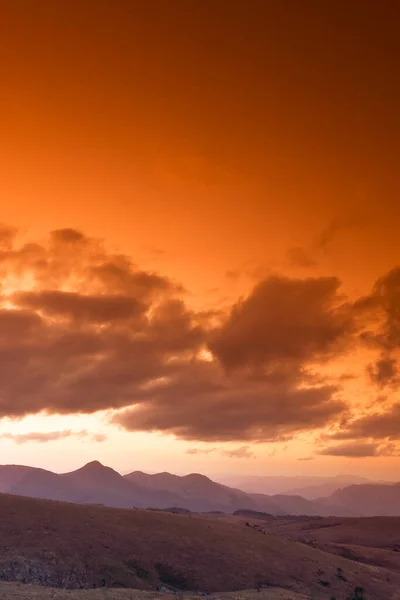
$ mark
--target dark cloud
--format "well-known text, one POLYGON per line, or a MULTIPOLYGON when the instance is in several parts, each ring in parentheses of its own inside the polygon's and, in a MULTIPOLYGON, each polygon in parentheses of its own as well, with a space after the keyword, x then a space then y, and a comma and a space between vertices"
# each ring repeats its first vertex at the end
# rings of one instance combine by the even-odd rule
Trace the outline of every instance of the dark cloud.
POLYGON ((336 395, 337 389, 332 386, 322 386, 310 388, 298 388, 290 382, 272 383, 262 380, 254 381, 235 373, 226 374, 217 364, 197 362, 182 371, 178 371, 141 395, 141 401, 134 406, 115 414, 112 421, 131 431, 147 430, 169 432, 182 439, 213 442, 244 441, 275 441, 288 439, 301 431, 308 431, 325 425, 345 410, 346 406, 336 395))
POLYGON ((271 373, 287 366, 293 372, 309 361, 331 357, 336 350, 337 345, 351 329, 352 324, 347 306, 339 294, 340 281, 336 278, 326 277, 302 279, 295 279, 279 276, 270 276, 259 283, 248 297, 234 305, 227 321, 213 334, 210 344, 211 349, 226 368, 260 368, 271 373))
POLYGON ((128 406, 154 380, 182 368, 199 351, 204 339, 203 328, 179 296, 181 288, 158 274, 137 269, 128 257, 107 253, 102 243, 74 230, 66 229, 52 233, 46 243, 14 244, 0 255, 0 269, 6 293, 8 280, 18 278, 30 288, 1 297, 3 305, 0 309, 0 416, 21 416, 44 411, 48 413, 90 413, 98 410, 128 406))
POLYGON ((83 233, 77 230, 70 228, 65 228, 63 229, 55 230, 51 233, 51 237, 52 241, 56 243, 67 244, 86 244, 89 240, 83 233))
POLYGON ((31 443, 29 442, 44 443, 65 439, 69 437, 75 437, 82 438, 89 437, 94 441, 100 442, 106 440, 107 436, 100 434, 91 434, 84 430, 76 432, 71 430, 62 430, 64 431, 42 432, 31 432, 24 434, 20 434, 4 433, 0 435, 0 439, 4 439, 11 440, 18 444, 31 443))
POLYGON ((340 351, 345 339, 353 330, 348 306, 339 293, 339 281, 334 278, 292 279, 284 277, 270 276, 257 285, 248 297, 238 302, 221 325, 209 331, 208 343, 215 360, 209 363, 195 360, 182 369, 170 374, 146 392, 129 408, 114 414, 113 421, 132 431, 147 430, 169 432, 182 439, 214 442, 241 441, 271 441, 286 440, 300 432, 322 427, 338 418, 346 409, 337 386, 326 384, 321 376, 317 386, 307 371, 308 365, 314 361, 326 361, 340 351))
POLYGON ((51 413, 93 412, 97 410, 127 406, 142 395, 155 379, 167 376, 185 368, 186 362, 199 350, 202 340, 202 329, 192 323, 191 316, 180 302, 171 300, 163 303, 141 320, 108 321, 100 326, 92 321, 86 323, 56 322, 18 310, 0 310, 0 373, 1 383, 0 416, 19 416, 44 410, 51 413))
POLYGON ((237 281, 242 275, 241 271, 240 270, 232 269, 227 271, 226 272, 226 278, 230 280, 237 281))
POLYGON ((352 441, 328 447, 318 452, 318 454, 323 455, 353 458, 355 458, 389 456, 400 456, 400 448, 393 442, 384 443, 373 441, 352 441))
POLYGON ((370 294, 354 302, 353 312, 357 317, 362 325, 360 338, 368 347, 379 351, 379 355, 375 363, 368 366, 367 371, 372 381, 380 387, 398 385, 400 382, 398 361, 400 353, 400 267, 396 267, 377 280, 370 294))
POLYGON ((384 315, 384 320, 381 335, 376 338, 383 346, 388 351, 400 348, 400 267, 397 267, 378 280, 375 285, 371 297, 371 304, 376 306, 382 310, 384 315))
POLYGON ((8 244, 5 249, 0 243, 0 275, 4 282, 10 276, 23 278, 41 290, 52 291, 74 291, 91 294, 125 294, 140 300, 149 301, 159 294, 182 292, 182 287, 159 274, 139 269, 127 255, 107 252, 102 241, 88 237, 81 232, 73 229, 63 229, 51 232, 48 240, 39 243, 31 242, 19 245, 15 234, 7 236, 8 244))
POLYGON ((15 239, 18 232, 17 228, 10 227, 4 224, 0 224, 0 252, 9 251, 11 250, 15 239))
POLYGON ((400 440, 400 403, 396 403, 384 412, 376 412, 351 421, 346 423, 342 429, 331 435, 331 439, 341 440, 352 439, 366 439, 382 440, 386 439, 391 440, 400 440))
POLYGON ((327 253, 328 248, 331 244, 341 232, 350 229, 356 228, 365 223, 365 219, 358 217, 350 217, 336 218, 332 220, 322 232, 316 241, 315 247, 319 250, 327 253))
MULTIPOLYGON (((299 433, 341 424, 340 434, 344 440, 363 438, 356 430, 368 426, 351 419, 351 413, 342 398, 343 381, 338 376, 333 384, 318 368, 365 340, 380 352, 381 360, 391 361, 396 347, 397 292, 398 278, 395 271, 379 280, 369 296, 351 305, 340 293, 340 281, 333 277, 295 278, 267 276, 229 310, 194 311, 188 307, 182 287, 164 276, 138 268, 128 256, 107 252, 103 243, 72 229, 63 229, 52 233, 47 241, 19 245, 14 231, 0 233, 0 273, 3 283, 0 311, 0 417, 17 417, 41 412, 67 414, 110 410, 110 421, 132 431, 156 431, 170 433, 181 439, 210 442, 243 442, 288 440, 299 433), (9 284, 21 279, 23 289, 13 291, 9 284)), ((383 363, 371 376, 388 379, 395 364, 383 363)), ((244 456, 250 451, 245 445, 231 451, 244 456)))
POLYGON ((353 338, 352 343, 376 352, 376 357, 374 361, 366 365, 366 372, 371 382, 381 389, 387 387, 394 389, 398 388, 400 380, 400 267, 396 267, 378 279, 374 284, 370 293, 354 301, 349 308, 349 312, 353 326, 353 338))
POLYGON ((90 270, 88 274, 95 281, 99 282, 104 291, 110 291, 114 293, 125 293, 140 299, 154 298, 155 295, 173 290, 178 291, 182 291, 182 287, 173 283, 167 278, 154 273, 137 270, 134 267, 126 257, 116 256, 107 262, 91 266, 90 270))
POLYGON ((367 442, 348 442, 342 444, 331 446, 323 449, 318 452, 318 454, 323 455, 345 457, 354 458, 367 457, 371 457, 379 455, 378 447, 375 443, 367 442))
POLYGON ((287 261, 289 266, 299 268, 311 268, 316 266, 317 262, 307 251, 300 247, 292 247, 287 252, 287 261))
POLYGON ((397 385, 399 381, 399 375, 397 361, 395 358, 388 356, 382 355, 373 365, 369 365, 367 368, 371 381, 380 387, 384 387, 388 385, 397 385))
POLYGON ((147 307, 135 298, 121 295, 83 295, 75 292, 55 291, 21 292, 13 295, 12 300, 15 305, 27 309, 39 310, 47 315, 55 317, 63 317, 88 323, 109 323, 115 321, 124 321, 141 316, 147 307))

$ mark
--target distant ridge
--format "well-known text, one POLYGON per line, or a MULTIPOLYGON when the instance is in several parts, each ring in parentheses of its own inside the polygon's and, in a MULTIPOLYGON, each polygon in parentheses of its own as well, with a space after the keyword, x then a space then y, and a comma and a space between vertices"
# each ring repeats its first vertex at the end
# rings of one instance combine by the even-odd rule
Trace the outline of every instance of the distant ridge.
POLYGON ((305 498, 299 494, 272 494, 251 493, 216 482, 204 475, 196 473, 180 476, 165 472, 151 475, 140 471, 134 471, 124 476, 113 469, 94 460, 74 471, 59 474, 43 469, 20 465, 0 465, 0 492, 32 497, 86 504, 96 504, 120 508, 149 508, 183 512, 188 511, 202 513, 233 513, 239 510, 257 511, 274 515, 349 516, 400 515, 400 484, 362 484, 346 486, 327 497, 312 499, 305 498))

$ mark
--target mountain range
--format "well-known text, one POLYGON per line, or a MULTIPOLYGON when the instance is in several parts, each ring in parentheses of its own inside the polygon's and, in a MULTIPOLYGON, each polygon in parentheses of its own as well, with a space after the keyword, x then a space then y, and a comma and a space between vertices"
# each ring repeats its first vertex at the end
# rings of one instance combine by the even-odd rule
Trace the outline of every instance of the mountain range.
MULTIPOLYGON (((367 478, 355 475, 340 474, 333 476, 294 476, 282 475, 252 476, 229 476, 217 479, 222 483, 229 486, 238 488, 249 493, 260 493, 270 495, 280 494, 299 495, 307 499, 315 499, 329 496, 337 490, 346 486, 357 484, 378 483, 367 478)), ((383 481, 379 481, 379 483, 388 483, 383 481)))
POLYGON ((205 476, 197 473, 181 476, 165 472, 152 475, 137 471, 124 475, 94 460, 76 471, 60 474, 43 469, 19 465, 0 465, 0 493, 85 504, 96 504, 120 508, 150 508, 162 510, 187 510, 200 513, 211 512, 231 513, 243 509, 258 511, 277 516, 292 515, 327 516, 400 516, 400 484, 360 483, 334 488, 332 482, 314 483, 314 488, 334 490, 332 494, 310 499, 299 494, 283 493, 270 495, 245 491, 216 482, 205 476))

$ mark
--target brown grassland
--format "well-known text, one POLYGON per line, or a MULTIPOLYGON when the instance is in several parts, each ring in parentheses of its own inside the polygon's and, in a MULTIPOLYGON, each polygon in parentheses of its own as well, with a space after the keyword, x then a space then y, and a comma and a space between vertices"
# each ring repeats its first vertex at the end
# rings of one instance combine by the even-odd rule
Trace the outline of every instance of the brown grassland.
MULTIPOLYGON (((148 592, 140 590, 103 589, 91 590, 67 590, 39 587, 25 584, 11 583, 0 583, 0 600, 153 600, 162 599, 166 600, 180 597, 176 595, 157 592, 148 592)), ((217 594, 210 596, 210 600, 307 600, 307 596, 286 590, 275 588, 276 589, 263 590, 259 593, 252 590, 228 593, 217 594)), ((199 600, 200 596, 184 593, 181 597, 184 600, 199 600)))
MULTIPOLYGON (((157 598, 156 590, 161 585, 189 594, 198 591, 216 594, 231 592, 226 598, 280 598, 277 587, 314 598, 344 600, 358 586, 363 586, 367 600, 400 600, 400 574, 398 570, 364 564, 277 535, 265 534, 237 519, 230 522, 193 515, 178 515, 142 510, 117 509, 88 505, 79 505, 0 494, 0 577, 3 581, 39 584, 50 588, 93 589, 89 591, 67 592, 60 590, 39 590, 40 598, 85 598, 128 598, 145 599, 146 595, 128 588, 150 592, 148 598, 157 598), (102 587, 127 589, 103 590, 102 587), (257 586, 262 587, 261 592, 254 591, 257 586), (252 590, 244 594, 239 590, 252 590)), ((33 586, 29 596, 14 595, 16 600, 35 597, 33 586)), ((12 593, 26 593, 25 588, 17 588, 12 593)), ((292 598, 286 591, 282 598, 292 598)))

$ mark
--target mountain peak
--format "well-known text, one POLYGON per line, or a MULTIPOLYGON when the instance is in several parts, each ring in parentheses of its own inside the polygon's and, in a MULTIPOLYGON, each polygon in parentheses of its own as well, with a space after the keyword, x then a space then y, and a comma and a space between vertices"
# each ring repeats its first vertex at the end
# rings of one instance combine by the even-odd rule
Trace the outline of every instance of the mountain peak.
POLYGON ((191 473, 183 477, 186 481, 199 482, 212 482, 212 480, 208 477, 202 474, 196 473, 191 473))
POLYGON ((91 468, 89 469, 99 468, 101 469, 108 468, 97 460, 93 460, 93 461, 87 463, 81 468, 86 469, 91 468))
POLYGON ((121 475, 116 471, 110 467, 104 465, 97 460, 95 460, 86 464, 80 468, 76 470, 69 473, 64 474, 65 476, 74 477, 88 477, 91 479, 109 479, 110 477, 117 478, 121 478, 121 475))
POLYGON ((99 461, 98 460, 94 460, 84 465, 79 471, 87 473, 100 474, 105 473, 109 473, 114 472, 112 473, 117 473, 115 470, 110 467, 103 464, 99 461))

